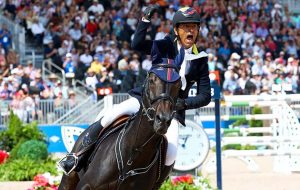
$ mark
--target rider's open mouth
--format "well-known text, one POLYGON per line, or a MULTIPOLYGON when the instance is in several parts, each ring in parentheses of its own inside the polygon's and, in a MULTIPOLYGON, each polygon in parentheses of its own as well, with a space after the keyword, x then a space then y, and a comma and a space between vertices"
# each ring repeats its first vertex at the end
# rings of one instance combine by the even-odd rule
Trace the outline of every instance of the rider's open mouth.
POLYGON ((193 35, 187 35, 186 39, 189 40, 193 40, 193 35))

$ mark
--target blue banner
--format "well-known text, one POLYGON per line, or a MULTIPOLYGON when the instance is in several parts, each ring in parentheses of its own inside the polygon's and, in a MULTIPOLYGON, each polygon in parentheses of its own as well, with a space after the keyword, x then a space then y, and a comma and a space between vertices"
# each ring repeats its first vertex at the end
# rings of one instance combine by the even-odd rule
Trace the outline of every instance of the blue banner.
POLYGON ((75 142, 82 131, 88 127, 88 124, 71 124, 69 125, 40 125, 38 126, 40 130, 44 133, 47 139, 48 145, 48 150, 50 153, 57 152, 70 152, 75 142))
MULTIPOLYGON (((78 137, 88 126, 88 124, 72 124, 68 125, 40 125, 38 126, 41 131, 45 134, 48 144, 48 152, 52 153, 57 152, 70 152, 74 144, 78 137)), ((205 128, 214 128, 215 122, 213 121, 204 121, 202 123, 205 128)), ((231 121, 222 121, 221 123, 221 127, 224 128, 228 127, 228 125, 233 122, 231 121)))

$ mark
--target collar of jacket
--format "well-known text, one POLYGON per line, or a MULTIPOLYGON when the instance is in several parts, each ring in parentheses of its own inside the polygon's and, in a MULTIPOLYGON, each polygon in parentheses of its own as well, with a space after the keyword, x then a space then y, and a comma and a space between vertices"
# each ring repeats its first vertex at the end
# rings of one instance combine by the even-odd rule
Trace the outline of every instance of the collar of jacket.
MULTIPOLYGON (((176 37, 173 42, 174 44, 175 51, 175 55, 177 55, 179 52, 177 44, 178 42, 177 37, 176 37)), ((197 48, 196 44, 193 44, 192 49, 192 53, 196 55, 199 54, 198 48, 197 48)))

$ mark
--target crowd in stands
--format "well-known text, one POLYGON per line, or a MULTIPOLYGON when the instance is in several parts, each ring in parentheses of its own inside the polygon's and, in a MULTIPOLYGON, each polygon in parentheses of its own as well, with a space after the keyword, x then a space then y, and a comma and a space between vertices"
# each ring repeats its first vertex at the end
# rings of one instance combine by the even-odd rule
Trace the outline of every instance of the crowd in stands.
MULTIPOLYGON (((183 6, 192 6, 201 14, 201 21, 200 36, 197 42, 197 46, 208 53, 209 71, 219 71, 224 94, 271 94, 284 91, 288 93, 299 93, 300 18, 299 14, 290 14, 288 8, 274 0, 238 0, 234 1, 214 0, 161 0, 157 1, 145 0, 57 0, 0 0, 0 4, 3 14, 26 28, 27 37, 32 39, 38 47, 43 48, 45 61, 51 70, 51 62, 64 69, 67 77, 81 80, 94 89, 105 87, 111 87, 113 92, 126 92, 136 86, 140 86, 144 79, 147 71, 151 66, 151 61, 149 56, 131 50, 130 45, 134 32, 146 6, 154 2, 160 4, 160 11, 154 14, 146 39, 160 39, 173 32, 172 19, 176 10, 183 6)), ((31 66, 29 64, 24 67, 14 62, 12 67, 9 59, 11 38, 10 34, 3 25, 0 31, 0 80, 7 79, 0 87, 2 99, 12 99, 17 93, 8 94, 1 92, 8 89, 13 93, 17 89, 23 89, 24 83, 28 88, 32 84, 39 89, 39 97, 45 99, 59 96, 55 93, 55 83, 53 88, 48 84, 39 85, 39 74, 35 75, 29 72, 31 66), (13 80, 18 80, 19 87, 13 85, 13 80)))

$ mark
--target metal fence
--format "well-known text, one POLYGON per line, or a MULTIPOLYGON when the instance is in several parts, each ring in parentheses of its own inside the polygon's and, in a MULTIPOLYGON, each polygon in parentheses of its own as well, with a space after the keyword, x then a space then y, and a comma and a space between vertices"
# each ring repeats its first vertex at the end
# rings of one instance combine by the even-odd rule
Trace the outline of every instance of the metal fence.
MULTIPOLYGON (((110 99, 106 103, 102 100, 96 103, 90 98, 78 100, 75 102, 70 102, 70 100, 64 100, 60 102, 60 104, 55 103, 55 100, 39 100, 36 104, 33 111, 29 109, 17 110, 13 110, 11 106, 11 101, 0 101, 0 126, 6 124, 8 120, 10 110, 12 110, 18 114, 24 122, 29 122, 33 120, 37 120, 39 124, 52 124, 54 123, 59 124, 82 123, 90 123, 95 120, 96 117, 101 110, 105 110, 104 108, 110 107, 114 104, 120 103, 130 97, 127 93, 122 94, 114 94, 110 97, 104 97, 110 99)), ((266 101, 270 98, 287 101, 299 118, 300 114, 300 97, 299 93, 294 95, 278 96, 275 97, 271 96, 265 100, 260 100, 257 102, 255 101, 263 97, 253 96, 234 96, 236 101, 248 100, 249 101, 256 104, 260 102, 267 103, 266 101)), ((237 115, 246 115, 251 114, 253 107, 243 103, 243 104, 231 106, 225 104, 221 106, 221 115, 228 115, 232 116, 237 115)), ((193 110, 189 110, 186 112, 188 119, 195 119, 199 116, 214 116, 215 112, 213 101, 207 106, 193 110)), ((233 99, 226 97, 226 102, 230 103, 233 99)), ((271 113, 269 109, 264 109, 265 114, 271 113)), ((274 100, 272 102, 277 103, 274 100)))
POLYGON ((59 100, 48 99, 50 100, 40 100, 35 102, 35 105, 25 107, 21 107, 17 108, 13 105, 13 101, 0 101, 0 126, 5 126, 7 123, 9 119, 10 111, 11 111, 19 117, 22 121, 26 123, 34 121, 36 121, 40 124, 51 124, 55 121, 62 117, 68 112, 71 110, 82 101, 78 100, 77 99, 74 103, 70 100, 63 100, 57 101, 59 100))
POLYGON ((25 43, 25 29, 13 21, 7 18, 0 13, 0 21, 1 25, 0 26, 2 26, 2 24, 5 24, 8 28, 12 35, 12 46, 18 53, 20 57, 20 62, 23 62, 25 59, 26 41, 25 43))

